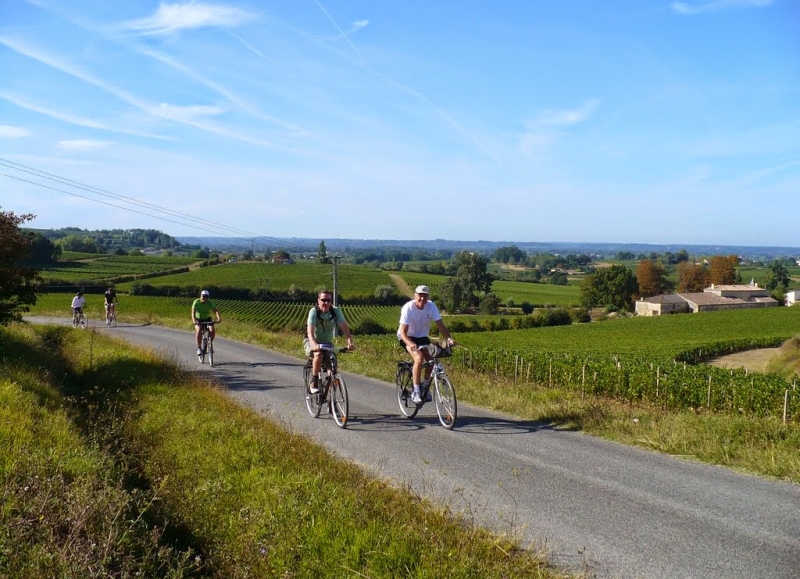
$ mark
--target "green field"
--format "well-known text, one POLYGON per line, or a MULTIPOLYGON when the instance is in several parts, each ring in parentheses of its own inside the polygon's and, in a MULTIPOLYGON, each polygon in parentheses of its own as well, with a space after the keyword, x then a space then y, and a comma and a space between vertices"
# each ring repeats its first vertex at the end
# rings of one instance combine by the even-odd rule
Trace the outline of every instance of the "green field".
POLYGON ((71 283, 80 282, 91 284, 109 285, 114 280, 120 278, 146 277, 162 272, 166 274, 170 272, 197 262, 196 258, 144 256, 95 255, 91 258, 87 258, 68 260, 60 260, 57 264, 43 268, 40 274, 45 282, 51 284, 55 281, 62 281, 71 283))
MULTIPOLYGON (((207 286, 244 288, 261 292, 268 296, 271 291, 282 295, 293 287, 312 292, 325 288, 334 288, 333 265, 310 263, 289 265, 242 262, 202 268, 188 272, 148 279, 147 283, 154 286, 202 287, 207 286)), ((394 283, 387 272, 374 268, 344 264, 337 267, 339 295, 344 299, 374 296, 377 286, 386 285, 394 287, 394 283)), ((120 291, 130 291, 131 282, 117 286, 120 291)))

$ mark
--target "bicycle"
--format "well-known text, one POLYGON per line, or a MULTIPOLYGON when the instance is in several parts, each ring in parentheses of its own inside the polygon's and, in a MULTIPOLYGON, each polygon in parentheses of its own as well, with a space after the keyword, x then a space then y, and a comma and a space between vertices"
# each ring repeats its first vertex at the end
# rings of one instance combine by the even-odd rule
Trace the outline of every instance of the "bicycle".
POLYGON ((201 328, 201 352, 198 356, 198 360, 202 365, 204 363, 206 355, 208 356, 208 364, 213 367, 214 363, 214 357, 213 340, 210 334, 210 328, 214 326, 215 322, 213 321, 207 321, 205 322, 198 322, 201 328))
POLYGON ((413 382, 413 362, 405 361, 398 361, 396 375, 396 390, 398 403, 403 416, 410 419, 415 417, 424 404, 431 388, 439 421, 443 427, 449 430, 454 427, 457 417, 457 402, 456 393, 451 380, 439 358, 444 358, 452 355, 452 346, 433 343, 426 347, 433 358, 423 364, 423 375, 425 368, 433 367, 429 384, 421 386, 420 395, 423 402, 417 403, 412 402, 413 382))
POLYGON ((303 368, 303 377, 306 406, 311 416, 315 418, 319 417, 323 406, 327 403, 329 413, 333 415, 334 420, 339 428, 345 428, 348 419, 349 403, 347 388, 343 377, 338 370, 338 364, 337 353, 349 352, 347 347, 338 348, 325 344, 320 344, 319 349, 322 353, 322 373, 318 384, 319 392, 313 394, 308 390, 312 375, 312 358, 308 358, 303 368))
POLYGON ((117 327, 116 310, 116 306, 111 306, 113 307, 108 308, 109 310, 106 321, 106 326, 113 327, 117 327))
POLYGON ((86 316, 82 310, 77 312, 73 312, 72 320, 72 324, 73 328, 87 329, 88 325, 88 320, 86 316))

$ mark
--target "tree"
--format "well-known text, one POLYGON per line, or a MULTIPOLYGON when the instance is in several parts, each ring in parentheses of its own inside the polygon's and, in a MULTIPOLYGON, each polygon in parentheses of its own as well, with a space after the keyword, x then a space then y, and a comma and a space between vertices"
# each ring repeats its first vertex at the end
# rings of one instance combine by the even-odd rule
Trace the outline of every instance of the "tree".
POLYGON ((488 295, 482 299, 480 303, 480 310, 482 314, 487 315, 495 315, 499 310, 500 302, 498 298, 492 295, 488 295))
POLYGON ((730 255, 728 256, 713 256, 709 261, 709 283, 716 285, 729 285, 737 283, 738 279, 737 272, 739 261, 737 255, 730 255))
POLYGON ((640 297, 649 297, 659 295, 670 291, 672 286, 667 277, 667 273, 666 269, 662 263, 649 260, 641 260, 638 265, 636 272, 636 276, 638 284, 638 293, 640 297))
POLYGON ((455 271, 450 279, 442 285, 440 291, 444 308, 449 311, 462 311, 477 305, 479 298, 476 294, 484 296, 490 293, 494 277, 488 272, 488 259, 484 256, 466 251, 457 253, 454 260, 455 271))
POLYGON ((495 250, 494 255, 495 260, 501 263, 523 263, 527 255, 515 245, 501 247, 495 250))
POLYGON ((330 257, 328 259, 326 246, 324 241, 320 241, 317 254, 316 262, 321 264, 325 264, 330 263, 330 257))
POLYGON ((765 288, 771 291, 780 288, 785 292, 787 290, 791 280, 789 272, 782 261, 775 259, 771 265, 765 281, 765 288))
POLYGON ((23 214, 18 216, 11 212, 0 211, 0 324, 5 325, 12 321, 21 320, 21 314, 30 310, 29 306, 36 303, 36 285, 41 281, 38 269, 22 265, 31 255, 31 237, 20 231, 19 225, 35 218, 33 214, 23 214))
POLYGON ((632 310, 634 296, 638 291, 638 283, 636 277, 631 270, 622 265, 614 265, 608 268, 598 269, 595 273, 588 276, 581 285, 581 306, 589 309, 600 306, 611 305, 620 309, 632 310))
POLYGON ((552 273, 550 277, 550 283, 554 285, 568 285, 568 277, 566 273, 562 271, 557 271, 552 273))
POLYGON ((33 233, 29 232, 25 234, 30 238, 30 254, 26 264, 41 264, 51 262, 55 262, 57 258, 61 253, 61 247, 55 245, 48 239, 39 233, 33 233))
POLYGON ((685 261, 678 264, 676 269, 678 282, 677 289, 680 292, 696 293, 701 292, 709 285, 709 271, 702 264, 693 264, 685 261))

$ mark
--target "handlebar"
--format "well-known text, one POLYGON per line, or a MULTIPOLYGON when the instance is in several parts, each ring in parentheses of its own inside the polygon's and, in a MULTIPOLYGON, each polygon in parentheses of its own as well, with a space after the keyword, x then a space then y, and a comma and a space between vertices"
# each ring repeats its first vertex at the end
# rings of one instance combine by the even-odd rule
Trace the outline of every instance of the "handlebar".
POLYGON ((325 344, 319 344, 317 349, 311 351, 326 352, 344 353, 352 351, 347 347, 337 347, 325 344))

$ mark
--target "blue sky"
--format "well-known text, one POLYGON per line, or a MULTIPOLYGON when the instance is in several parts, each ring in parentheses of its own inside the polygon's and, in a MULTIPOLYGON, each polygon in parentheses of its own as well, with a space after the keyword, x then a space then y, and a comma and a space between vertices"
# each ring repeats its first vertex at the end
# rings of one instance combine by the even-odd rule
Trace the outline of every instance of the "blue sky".
POLYGON ((147 0, 0 0, 0 208, 38 216, 31 227, 158 228, 172 235, 250 235, 279 237, 724 244, 800 246, 800 3, 795 0, 708 0, 680 2, 645 0, 498 1, 286 0, 155 2, 147 0))

